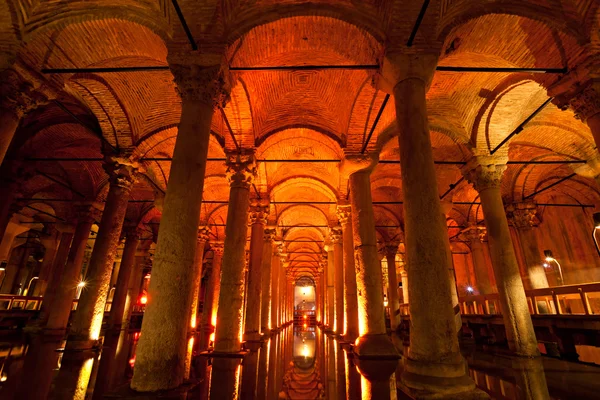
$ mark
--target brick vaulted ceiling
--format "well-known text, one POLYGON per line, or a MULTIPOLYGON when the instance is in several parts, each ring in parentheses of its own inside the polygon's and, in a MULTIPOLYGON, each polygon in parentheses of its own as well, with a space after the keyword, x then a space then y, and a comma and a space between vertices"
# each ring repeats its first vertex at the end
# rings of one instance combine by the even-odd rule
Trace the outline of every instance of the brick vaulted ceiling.
MULTIPOLYGON (((99 160, 103 146, 126 149, 143 158, 170 158, 173 152, 181 106, 169 71, 49 75, 45 77, 65 84, 58 101, 83 123, 76 122, 55 102, 32 112, 22 121, 10 151, 13 158, 84 158, 89 161, 35 161, 35 168, 52 179, 37 174, 21 187, 22 198, 103 200, 108 182, 99 160)), ((379 65, 388 46, 404 46, 422 5, 419 1, 370 0, 366 1, 228 0, 202 1, 178 0, 192 35, 198 43, 227 43, 226 56, 231 67, 310 65, 379 65)), ((375 88, 375 70, 234 71, 235 85, 224 113, 239 144, 255 150, 259 160, 336 160, 361 149, 387 94, 375 88)), ((13 65, 39 75, 42 68, 74 68, 166 65, 168 49, 190 46, 170 0, 70 0, 1 0, 0 5, 0 70, 13 65)), ((600 9, 595 0, 432 0, 415 38, 413 49, 440 52, 440 66, 574 68, 586 58, 600 56, 600 9)), ((546 88, 559 77, 555 74, 436 72, 427 97, 432 142, 435 160, 463 162, 475 154, 488 153, 548 98, 546 88)), ((327 229, 336 219, 334 202, 347 197, 347 181, 335 162, 296 163, 259 163, 256 190, 278 204, 271 204, 270 224, 281 226, 293 267, 302 273, 316 269, 327 229), (296 201, 316 204, 281 204, 296 201)), ((549 105, 503 148, 511 160, 590 160, 598 154, 588 127, 571 113, 549 105)), ((132 201, 128 211, 128 220, 145 223, 155 235, 171 161, 144 161, 146 173, 135 188, 132 201)), ((502 187, 505 202, 516 202, 573 171, 572 165, 517 165, 509 165, 502 187)), ((578 176, 534 198, 539 202, 599 203, 599 186, 591 179, 578 176)), ((379 152, 381 160, 399 160, 394 106, 391 100, 382 114, 366 150, 379 152)), ((462 226, 482 220, 480 207, 462 203, 477 202, 477 193, 464 180, 443 199, 456 202, 449 214, 449 225, 462 226)), ((403 200, 399 164, 378 164, 372 176, 373 201, 380 203, 403 200)), ((379 237, 383 241, 402 237, 403 215, 402 204, 374 204, 379 237)), ((226 200, 229 194, 222 160, 208 162, 204 200, 226 200)), ((222 115, 217 112, 213 120, 209 158, 221 159, 235 146, 222 115)), ((215 238, 223 238, 227 205, 207 202, 202 205, 202 223, 211 224, 215 238)), ((440 196, 461 177, 459 165, 437 165, 440 196)), ((64 218, 70 212, 65 203, 48 202, 44 207, 64 218)), ((459 231, 450 227, 451 237, 459 231)))

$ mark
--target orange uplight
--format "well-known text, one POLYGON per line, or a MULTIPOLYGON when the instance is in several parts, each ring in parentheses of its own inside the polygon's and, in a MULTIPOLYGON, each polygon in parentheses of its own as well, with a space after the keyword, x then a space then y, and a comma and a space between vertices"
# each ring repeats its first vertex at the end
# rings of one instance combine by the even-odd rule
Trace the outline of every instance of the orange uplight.
POLYGON ((129 365, 133 368, 135 364, 136 358, 134 355, 129 361, 129 365))
POLYGON ((304 315, 303 318, 306 319, 307 319, 307 315, 304 315))
POLYGON ((146 295, 142 295, 140 299, 140 304, 144 305, 147 304, 148 299, 146 295))
POLYGON ((215 338, 215 333, 213 332, 210 336, 209 340, 211 341, 209 342, 214 342, 215 338))

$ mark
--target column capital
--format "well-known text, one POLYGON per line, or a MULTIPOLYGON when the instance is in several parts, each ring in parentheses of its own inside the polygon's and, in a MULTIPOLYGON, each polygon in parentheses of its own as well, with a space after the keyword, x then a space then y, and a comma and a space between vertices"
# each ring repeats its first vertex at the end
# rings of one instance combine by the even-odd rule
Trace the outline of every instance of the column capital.
POLYGON ((399 49, 387 48, 385 52, 381 69, 378 78, 378 87, 384 91, 391 94, 398 83, 408 79, 417 79, 423 81, 426 87, 430 86, 438 62, 439 54, 430 52, 417 52, 407 53, 406 49, 399 49))
POLYGON ((230 98, 231 86, 232 79, 223 54, 202 54, 198 51, 190 52, 178 52, 170 53, 168 57, 169 66, 175 81, 177 91, 182 100, 200 101, 211 105, 215 108, 221 107, 225 107, 230 98))
POLYGON ((224 242, 222 241, 211 241, 210 243, 210 247, 213 252, 218 255, 222 256, 223 254, 224 246, 224 242))
POLYGON ((253 225, 257 224, 266 225, 269 213, 269 207, 268 203, 263 200, 252 200, 249 209, 249 225, 253 225))
POLYGON ((2 99, 0 105, 4 109, 9 110, 19 119, 38 106, 47 104, 52 99, 56 97, 57 91, 49 82, 26 78, 22 74, 11 68, 3 71, 0 77, 0 91, 2 99))
POLYGON ((483 157, 474 157, 463 167, 461 171, 463 175, 467 180, 479 192, 487 189, 500 187, 502 176, 506 168, 506 157, 481 156, 483 157))
POLYGON ((143 173, 143 168, 139 162, 131 157, 123 156, 106 156, 104 160, 103 167, 108 175, 110 183, 125 189, 131 190, 134 184, 137 180, 138 173, 143 173))
POLYGON ((393 253, 395 256, 398 252, 400 243, 399 241, 395 241, 391 240, 393 241, 388 241, 383 243, 383 248, 385 252, 386 255, 393 253))
POLYGON ((342 242, 342 232, 341 227, 337 226, 331 228, 329 236, 332 244, 341 244, 342 242))
POLYGON ((342 204, 338 203, 336 210, 336 212, 340 225, 345 225, 351 222, 351 208, 350 204, 342 204))
POLYGON ((365 171, 370 174, 379 161, 379 157, 378 153, 371 153, 367 154, 346 154, 339 165, 340 173, 343 177, 348 177, 356 172, 365 171))
POLYGON ((540 221, 537 215, 538 207, 534 202, 523 202, 519 203, 514 203, 506 206, 507 217, 510 224, 518 229, 528 229, 539 225, 540 221))
POLYGON ((81 223, 93 223, 100 220, 103 212, 90 203, 76 203, 73 208, 73 212, 74 222, 81 223))
POLYGON ((480 243, 484 241, 485 236, 487 232, 486 228, 482 226, 471 225, 460 232, 472 243, 480 243))
POLYGON ((249 189, 255 176, 256 176, 257 170, 254 155, 252 154, 227 154, 227 169, 226 174, 231 187, 237 187, 249 189))
POLYGON ((197 238, 198 242, 205 242, 205 243, 209 240, 211 231, 209 227, 204 225, 202 225, 198 227, 198 234, 197 238))
POLYGON ((265 243, 273 244, 275 240, 276 234, 276 229, 272 228, 266 228, 264 231, 264 239, 265 243))

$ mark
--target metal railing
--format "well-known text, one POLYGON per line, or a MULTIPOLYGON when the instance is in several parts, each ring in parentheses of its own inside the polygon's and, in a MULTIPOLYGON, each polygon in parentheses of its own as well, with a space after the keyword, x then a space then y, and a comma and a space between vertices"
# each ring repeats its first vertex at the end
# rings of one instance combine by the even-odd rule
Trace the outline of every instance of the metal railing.
POLYGON ((40 309, 42 302, 43 298, 41 297, 0 294, 0 311, 5 310, 14 310, 37 311, 40 309))
MULTIPOLYGON (((525 291, 529 309, 532 315, 600 315, 600 283, 581 284, 561 286, 529 290, 525 291)), ((462 315, 501 315, 502 311, 498 293, 484 295, 476 295, 459 297, 459 304, 462 315)), ((408 303, 400 304, 400 316, 410 316, 408 303)))

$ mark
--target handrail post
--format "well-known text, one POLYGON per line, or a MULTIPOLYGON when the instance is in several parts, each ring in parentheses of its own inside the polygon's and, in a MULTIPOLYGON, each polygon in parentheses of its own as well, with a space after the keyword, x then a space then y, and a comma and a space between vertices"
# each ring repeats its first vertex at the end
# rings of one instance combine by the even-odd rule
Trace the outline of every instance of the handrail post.
POLYGON ((562 310, 561 310, 557 295, 556 295, 555 291, 552 291, 552 297, 555 307, 557 316, 562 314, 562 310))
POLYGON ((584 311, 586 315, 590 315, 590 307, 588 299, 586 293, 581 289, 583 288, 578 288, 579 295, 580 295, 584 311))

